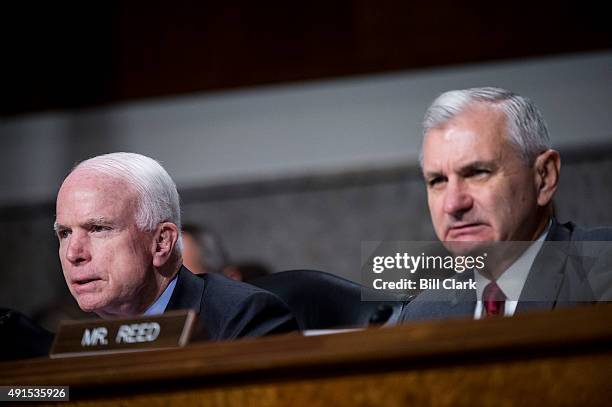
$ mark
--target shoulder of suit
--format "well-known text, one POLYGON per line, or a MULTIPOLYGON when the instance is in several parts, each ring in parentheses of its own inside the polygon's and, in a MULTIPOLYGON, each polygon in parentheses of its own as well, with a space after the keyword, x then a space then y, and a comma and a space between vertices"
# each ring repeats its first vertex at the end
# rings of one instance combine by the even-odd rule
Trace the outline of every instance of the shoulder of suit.
POLYGON ((274 294, 268 291, 250 284, 243 282, 230 279, 222 275, 211 273, 206 273, 198 276, 198 277, 204 279, 207 285, 209 285, 212 290, 219 290, 230 291, 234 293, 239 293, 241 297, 262 296, 271 296, 277 298, 274 294))
POLYGON ((559 223, 555 221, 555 227, 549 232, 549 236, 547 240, 560 240, 583 241, 608 241, 612 240, 612 227, 606 227, 604 226, 587 228, 577 225, 573 222, 559 223))
POLYGON ((569 221, 568 223, 562 226, 570 225, 571 235, 571 240, 578 241, 608 241, 612 240, 612 227, 606 227, 602 226, 587 228, 575 225, 569 221))

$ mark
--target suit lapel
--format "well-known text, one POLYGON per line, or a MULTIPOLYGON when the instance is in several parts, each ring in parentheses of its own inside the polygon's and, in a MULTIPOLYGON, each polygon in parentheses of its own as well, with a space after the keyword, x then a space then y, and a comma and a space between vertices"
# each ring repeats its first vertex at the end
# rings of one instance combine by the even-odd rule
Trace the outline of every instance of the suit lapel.
MULTIPOLYGON (((448 304, 454 315, 461 316, 473 316, 477 298, 475 290, 463 289, 459 290, 454 290, 450 291, 452 296, 450 302, 448 304)), ((462 282, 468 281, 474 279, 474 273, 472 269, 456 276, 455 280, 462 282)))
MULTIPOLYGON (((446 309, 443 309, 441 311, 453 316, 460 317, 464 316, 467 317, 473 317, 477 298, 475 290, 462 289, 460 290, 453 290, 450 292, 452 296, 450 302, 440 302, 439 305, 446 309)), ((457 281, 463 281, 468 279, 458 278, 457 281)))
MULTIPOLYGON (((427 290, 418 295, 413 301, 407 304, 404 308, 402 320, 426 320, 433 319, 469 317, 473 316, 476 300, 476 293, 472 290, 450 290, 440 289, 438 290, 427 290)), ((474 278, 472 270, 464 273, 456 276, 455 280, 463 282, 474 278)))
POLYGON ((530 271, 520 296, 516 311, 521 312, 533 309, 553 309, 558 299, 563 282, 564 276, 564 271, 568 256, 568 247, 571 236, 570 230, 563 225, 559 225, 554 218, 550 231, 540 251, 536 257, 530 271))
MULTIPOLYGON (((536 257, 527 278, 519 299, 516 312, 521 312, 532 309, 552 309, 565 299, 563 290, 573 227, 571 223, 561 225, 553 218, 552 224, 545 243, 536 257), (546 244, 546 242, 556 242, 552 244, 546 244)), ((427 290, 416 297, 414 301, 407 304, 403 311, 403 320, 439 319, 439 318, 469 316, 473 315, 476 299, 475 293, 471 290, 456 290, 452 291, 438 290, 427 290)), ((456 279, 464 281, 474 275, 466 273, 456 279)))
POLYGON ((191 273, 186 267, 182 266, 178 273, 177 284, 166 309, 168 310, 193 309, 198 314, 200 314, 202 298, 205 290, 206 284, 205 279, 191 273))

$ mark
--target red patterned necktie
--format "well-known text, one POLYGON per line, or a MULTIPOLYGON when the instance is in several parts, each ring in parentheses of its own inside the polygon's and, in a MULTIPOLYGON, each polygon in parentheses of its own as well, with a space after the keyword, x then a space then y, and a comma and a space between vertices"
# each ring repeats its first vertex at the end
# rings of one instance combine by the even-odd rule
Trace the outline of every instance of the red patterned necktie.
POLYGON ((487 316, 498 315, 503 315, 504 311, 504 307, 506 296, 498 285, 494 282, 490 282, 485 288, 483 292, 483 301, 485 310, 487 316))

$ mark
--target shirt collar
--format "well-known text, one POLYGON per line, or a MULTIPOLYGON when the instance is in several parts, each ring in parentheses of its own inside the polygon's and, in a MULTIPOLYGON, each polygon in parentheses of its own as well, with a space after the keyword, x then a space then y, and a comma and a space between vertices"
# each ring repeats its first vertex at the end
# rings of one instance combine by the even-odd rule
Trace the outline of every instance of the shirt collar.
POLYGON ((163 314, 168 304, 173 292, 176 285, 178 272, 170 282, 164 291, 158 298, 144 313, 145 317, 146 316, 158 315, 163 314))
MULTIPOLYGON (((547 226, 538 239, 533 242, 521 255, 496 281, 508 300, 517 301, 519 298, 534 261, 549 233, 552 222, 550 220, 547 226)), ((476 271, 475 278, 477 289, 477 298, 481 299, 485 286, 491 281, 476 271)))

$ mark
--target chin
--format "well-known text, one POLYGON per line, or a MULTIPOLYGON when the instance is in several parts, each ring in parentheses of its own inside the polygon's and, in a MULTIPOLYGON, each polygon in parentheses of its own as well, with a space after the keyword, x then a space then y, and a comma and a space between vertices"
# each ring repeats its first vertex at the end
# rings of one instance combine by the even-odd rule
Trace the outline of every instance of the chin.
POLYGON ((85 312, 96 312, 100 307, 97 301, 91 299, 85 298, 78 298, 77 302, 81 310, 85 312))
POLYGON ((91 306, 84 304, 79 303, 79 308, 84 312, 89 312, 87 313, 94 312, 95 312, 96 308, 97 307, 91 306))
POLYGON ((444 241, 443 244, 447 250, 451 253, 456 256, 475 255, 480 255, 491 245, 492 241, 490 240, 455 240, 453 241, 444 241))

